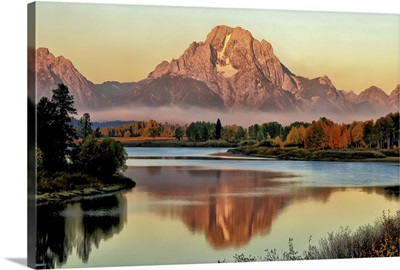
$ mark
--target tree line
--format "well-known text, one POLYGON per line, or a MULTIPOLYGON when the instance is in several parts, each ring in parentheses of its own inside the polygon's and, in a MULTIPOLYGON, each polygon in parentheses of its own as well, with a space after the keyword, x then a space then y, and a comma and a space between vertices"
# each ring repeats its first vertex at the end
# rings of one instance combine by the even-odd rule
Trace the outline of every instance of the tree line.
POLYGON ((109 137, 123 137, 127 138, 132 137, 153 137, 151 138, 160 137, 176 137, 180 139, 183 135, 179 136, 182 131, 187 129, 187 125, 183 127, 180 127, 179 124, 171 124, 167 122, 163 124, 153 119, 148 120, 150 121, 132 121, 131 123, 125 124, 118 126, 107 126, 100 129, 99 131, 102 136, 109 137))
POLYGON ((210 140, 224 140, 228 142, 235 143, 246 141, 254 141, 266 146, 277 146, 281 147, 290 146, 295 146, 308 149, 333 149, 356 148, 393 148, 399 146, 399 112, 388 114, 375 120, 361 121, 354 121, 349 124, 344 123, 340 124, 324 117, 311 123, 305 122, 294 122, 289 125, 285 126, 277 122, 267 122, 260 124, 254 124, 246 128, 239 125, 228 125, 222 126, 220 118, 215 122, 196 121, 182 126, 178 124, 173 125, 167 122, 162 124, 153 119, 147 122, 143 121, 134 122, 117 127, 108 127, 102 128, 100 132, 103 136, 116 137, 174 137, 179 140, 185 137, 188 141, 195 142, 204 142, 210 140))

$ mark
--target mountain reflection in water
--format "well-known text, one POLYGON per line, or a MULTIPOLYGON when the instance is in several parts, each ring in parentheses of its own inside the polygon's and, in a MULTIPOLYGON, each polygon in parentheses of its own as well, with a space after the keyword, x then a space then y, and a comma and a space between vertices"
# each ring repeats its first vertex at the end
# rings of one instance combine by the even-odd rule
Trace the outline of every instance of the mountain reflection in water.
POLYGON ((38 243, 37 248, 37 264, 45 264, 45 268, 53 268, 62 266, 67 262, 68 256, 72 254, 75 249, 77 255, 84 263, 88 262, 92 247, 99 248, 100 242, 108 239, 121 232, 127 220, 127 202, 122 193, 118 194, 99 198, 83 200, 76 203, 60 203, 47 205, 38 207, 38 213, 37 218, 38 226, 37 239, 38 243))
MULTIPOLYGON (((270 233, 273 221, 288 204, 310 199, 324 203, 328 201, 332 193, 336 191, 344 191, 348 188, 335 188, 327 187, 303 188, 297 186, 296 175, 286 173, 242 170, 222 170, 204 169, 200 167, 182 168, 178 166, 160 167, 132 167, 125 173, 135 175, 139 179, 138 188, 141 192, 145 191, 159 203, 152 210, 158 212, 163 216, 169 215, 174 217, 179 217, 191 232, 204 234, 209 244, 218 249, 244 246, 256 235, 262 236, 270 233)), ((390 196, 381 188, 364 187, 362 190, 366 192, 378 192, 383 195, 390 196)))

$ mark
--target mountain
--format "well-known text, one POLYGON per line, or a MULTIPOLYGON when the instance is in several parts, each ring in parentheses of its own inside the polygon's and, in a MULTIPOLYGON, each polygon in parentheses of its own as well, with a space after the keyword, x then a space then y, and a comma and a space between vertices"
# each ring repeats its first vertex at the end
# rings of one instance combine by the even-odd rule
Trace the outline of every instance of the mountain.
MULTIPOLYGON (((331 111, 337 112, 342 110, 351 111, 350 104, 340 94, 333 85, 329 78, 325 76, 311 80, 294 74, 284 65, 280 61, 273 51, 272 45, 264 40, 259 41, 252 36, 250 32, 239 27, 233 28, 221 25, 214 28, 207 36, 204 42, 193 42, 178 59, 173 59, 169 62, 163 61, 149 75, 141 84, 146 85, 153 84, 162 85, 157 81, 170 81, 193 80, 205 83, 207 90, 203 91, 209 95, 210 91, 221 97, 225 108, 229 110, 240 109, 282 112, 307 111, 331 111)), ((138 97, 142 97, 142 102, 146 104, 152 103, 145 96, 148 91, 147 87, 142 87, 138 85, 133 95, 128 95, 124 99, 131 102, 138 102, 138 97)), ((165 89, 160 92, 166 93, 165 89)))
POLYGON ((375 86, 371 86, 360 93, 355 100, 355 102, 359 104, 360 103, 368 102, 371 106, 378 108, 382 106, 386 106, 388 104, 389 98, 387 94, 381 89, 375 86))
POLYGON ((311 79, 294 74, 275 55, 271 44, 265 40, 260 41, 254 38, 250 32, 239 27, 233 28, 222 25, 213 28, 204 41, 191 43, 181 56, 170 61, 163 61, 144 79, 138 82, 105 82, 101 84, 95 84, 88 80, 73 66, 72 62, 61 56, 56 57, 45 48, 40 48, 36 50, 37 58, 36 71, 38 80, 37 87, 38 97, 51 95, 51 90, 56 88, 58 83, 65 83, 74 95, 77 108, 90 109, 100 109, 123 106, 127 108, 142 106, 150 107, 171 106, 184 108, 195 107, 230 111, 235 110, 247 110, 271 112, 301 112, 322 114, 327 113, 344 114, 362 112, 379 112, 395 108, 399 97, 398 85, 390 96, 377 87, 372 86, 358 95, 351 91, 338 90, 327 75, 311 79))
POLYGON ((78 109, 89 108, 97 108, 102 106, 105 100, 103 96, 96 92, 95 85, 84 77, 74 66, 72 62, 62 56, 56 57, 46 48, 38 48, 36 51, 36 63, 37 85, 37 96, 39 99, 44 96, 51 97, 52 93, 52 90, 56 89, 58 84, 63 83, 67 85, 74 98, 75 105, 78 109))
POLYGON ((157 106, 176 106, 185 108, 195 106, 212 109, 224 109, 224 105, 220 96, 210 90, 204 82, 190 78, 179 76, 174 77, 168 76, 162 76, 152 80, 145 80, 137 83, 130 91, 123 95, 114 99, 117 104, 126 106, 135 105, 148 106, 152 107, 157 106))
POLYGON ((354 103, 357 97, 357 93, 356 95, 352 90, 348 92, 344 90, 339 90, 339 92, 343 97, 349 101, 354 103))
POLYGON ((399 109, 400 91, 400 85, 399 83, 391 93, 389 96, 389 105, 391 106, 398 111, 399 109))
POLYGON ((204 82, 211 91, 222 98, 224 106, 229 109, 259 109, 265 111, 292 111, 298 109, 294 96, 288 91, 283 90, 280 86, 284 84, 293 87, 289 71, 282 66, 272 51, 271 45, 265 41, 261 42, 255 40, 249 32, 238 27, 234 29, 226 26, 218 26, 211 31, 204 42, 193 42, 179 58, 170 62, 163 61, 148 77, 147 81, 157 80, 163 77, 174 78, 178 77, 191 79, 204 82))
POLYGON ((357 95, 352 97, 351 101, 358 112, 364 113, 371 112, 379 112, 384 110, 388 107, 390 107, 389 102, 389 96, 381 89, 375 86, 371 86, 363 91, 357 95))
POLYGON ((297 82, 299 90, 294 93, 297 101, 301 103, 304 111, 309 112, 325 112, 323 113, 332 112, 340 113, 345 112, 352 112, 353 110, 348 100, 344 97, 341 94, 335 87, 331 81, 328 76, 324 75, 324 76, 313 79, 309 79, 305 78, 299 76, 295 78, 297 82))

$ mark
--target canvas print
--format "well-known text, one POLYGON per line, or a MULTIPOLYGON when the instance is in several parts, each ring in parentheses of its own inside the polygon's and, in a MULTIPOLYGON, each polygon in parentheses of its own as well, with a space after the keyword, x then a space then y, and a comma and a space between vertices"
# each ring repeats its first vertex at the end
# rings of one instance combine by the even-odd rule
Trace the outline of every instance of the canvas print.
POLYGON ((28 217, 29 221, 28 265, 38 269, 179 264, 299 260, 313 260, 399 256, 399 27, 399 14, 379 14, 204 8, 49 2, 36 2, 28 5, 28 129, 29 134, 28 217))

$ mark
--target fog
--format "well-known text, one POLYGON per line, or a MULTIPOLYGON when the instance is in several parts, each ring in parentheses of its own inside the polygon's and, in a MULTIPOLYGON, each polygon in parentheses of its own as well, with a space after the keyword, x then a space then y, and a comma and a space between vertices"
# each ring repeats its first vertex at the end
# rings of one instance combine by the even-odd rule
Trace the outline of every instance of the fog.
POLYGON ((275 121, 285 125, 298 121, 311 122, 320 118, 325 117, 337 123, 350 123, 354 121, 358 121, 375 120, 386 115, 390 111, 379 113, 374 112, 368 113, 360 113, 356 114, 352 113, 341 113, 341 114, 329 112, 325 113, 310 113, 296 112, 292 113, 272 112, 266 112, 246 110, 219 111, 197 107, 184 108, 176 107, 158 107, 132 106, 128 108, 122 108, 92 111, 89 111, 92 122, 100 122, 118 120, 127 121, 131 120, 140 121, 146 121, 153 119, 161 123, 168 122, 172 124, 178 124, 182 125, 193 122, 200 121, 216 122, 219 117, 223 125, 228 125, 235 124, 240 125, 246 128, 253 124, 261 124, 267 122, 271 122, 275 121))

